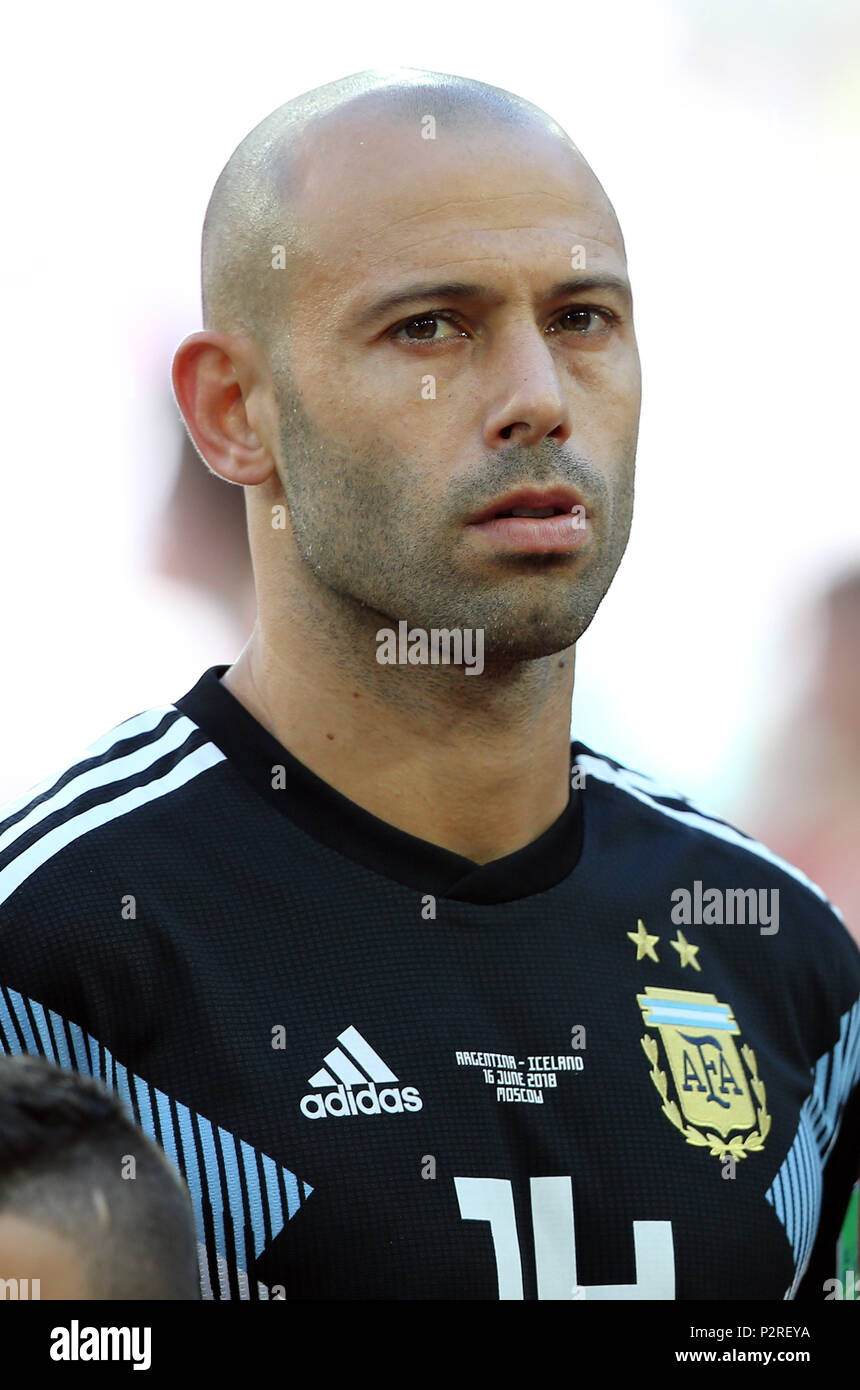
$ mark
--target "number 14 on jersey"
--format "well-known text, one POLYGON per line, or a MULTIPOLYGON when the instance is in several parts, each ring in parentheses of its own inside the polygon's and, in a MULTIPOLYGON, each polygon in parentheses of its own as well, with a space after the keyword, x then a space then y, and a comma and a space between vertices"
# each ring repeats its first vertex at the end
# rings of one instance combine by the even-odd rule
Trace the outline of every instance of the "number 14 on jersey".
MULTIPOLYGON (((568 1175, 530 1178, 532 1229, 539 1300, 673 1300, 675 1296, 674 1252, 670 1221, 633 1221, 636 1278, 634 1283, 584 1286, 578 1284, 572 1180, 568 1175)), ((454 1181, 462 1219, 488 1221, 495 1251, 499 1300, 522 1300, 524 1296, 521 1256, 512 1185, 508 1179, 455 1177, 454 1181)))

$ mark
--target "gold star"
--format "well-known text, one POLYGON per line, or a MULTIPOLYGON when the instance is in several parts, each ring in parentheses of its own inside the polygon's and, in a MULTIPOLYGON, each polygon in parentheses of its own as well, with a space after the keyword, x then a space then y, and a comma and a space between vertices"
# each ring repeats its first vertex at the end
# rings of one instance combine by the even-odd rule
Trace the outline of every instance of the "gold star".
POLYGON ((679 953, 682 968, 689 964, 697 971, 701 971, 701 966, 695 958, 700 948, 696 945, 687 942, 683 934, 679 929, 677 935, 677 940, 670 943, 679 953))
POLYGON ((637 961, 642 959, 646 956, 659 963, 659 959, 654 949, 654 944, 659 941, 659 937, 655 935, 650 935, 646 932, 644 924, 640 918, 637 922, 637 933, 629 932, 625 934, 637 947, 637 961))

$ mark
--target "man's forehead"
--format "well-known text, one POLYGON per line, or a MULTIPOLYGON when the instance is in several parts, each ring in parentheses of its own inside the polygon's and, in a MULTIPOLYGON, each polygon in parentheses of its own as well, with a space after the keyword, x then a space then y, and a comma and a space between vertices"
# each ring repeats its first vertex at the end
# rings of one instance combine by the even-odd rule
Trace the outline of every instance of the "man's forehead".
POLYGON ((570 262, 573 245, 583 246, 589 267, 624 271, 623 243, 611 205, 587 164, 573 147, 544 130, 477 125, 448 131, 440 121, 432 139, 424 139, 419 121, 342 117, 314 132, 293 166, 292 218, 306 274, 314 281, 383 274, 406 274, 415 269, 440 270, 456 265, 459 274, 475 257, 515 261, 522 253, 541 256, 560 271, 570 262))

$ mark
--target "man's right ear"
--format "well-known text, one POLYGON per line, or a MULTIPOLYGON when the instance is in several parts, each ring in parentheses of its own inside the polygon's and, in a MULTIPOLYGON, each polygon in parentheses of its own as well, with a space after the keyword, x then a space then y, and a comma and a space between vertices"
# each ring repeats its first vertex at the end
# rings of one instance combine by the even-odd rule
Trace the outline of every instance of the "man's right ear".
POLYGON ((173 362, 172 380, 175 397, 193 443, 208 466, 225 480, 241 485, 255 485, 266 481, 276 470, 275 461, 268 446, 252 425, 251 419, 260 416, 263 409, 261 385, 255 362, 257 350, 251 340, 240 336, 203 330, 186 337, 176 351, 173 362))

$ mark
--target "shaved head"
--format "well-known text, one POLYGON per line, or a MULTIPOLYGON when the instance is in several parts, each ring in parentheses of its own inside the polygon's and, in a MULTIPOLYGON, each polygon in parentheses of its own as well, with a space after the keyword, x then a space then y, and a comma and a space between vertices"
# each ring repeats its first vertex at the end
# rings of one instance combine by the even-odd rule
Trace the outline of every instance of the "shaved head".
POLYGON ((277 108, 243 139, 220 174, 208 204, 202 237, 202 287, 204 327, 256 339, 269 351, 276 350, 275 333, 283 334, 290 288, 304 255, 313 256, 312 231, 302 218, 302 195, 314 184, 316 172, 334 140, 340 150, 363 146, 376 127, 399 124, 416 133, 429 116, 442 131, 467 137, 472 132, 497 130, 501 138, 515 130, 560 141, 584 164, 578 151, 562 128, 539 107, 506 90, 471 79, 417 69, 398 69, 391 73, 371 70, 347 76, 300 95, 277 108), (286 272, 271 274, 274 247, 285 247, 286 272))
POLYGON ((205 220, 202 270, 205 327, 176 354, 177 397, 201 455, 223 478, 244 485, 261 627, 282 628, 286 610, 340 662, 359 665, 378 628, 403 618, 422 628, 481 628, 494 670, 540 658, 572 646, 588 625, 620 561, 630 526, 640 381, 623 237, 606 193, 569 137, 551 117, 519 96, 474 80, 416 69, 354 74, 302 95, 275 110, 241 142, 216 182, 205 220), (561 490, 588 513, 581 542, 524 555, 492 541, 472 520, 497 498, 522 488, 561 490))
MULTIPOLYGON (((474 80, 417 69, 352 74, 278 107, 241 142, 218 179, 205 218, 202 273, 205 327, 180 344, 173 363, 173 388, 193 441, 212 472, 244 489, 258 612, 251 640, 224 679, 228 689, 316 773, 382 817, 426 838, 428 797, 407 825, 398 762, 405 743, 428 774, 439 747, 482 731, 468 775, 455 759, 445 788, 460 780, 467 801, 493 739, 507 770, 512 745, 527 755, 556 742, 556 811, 569 796, 566 733, 572 683, 572 648, 591 622, 624 553, 631 521, 641 379, 623 237, 607 194, 569 137, 550 116, 521 97, 474 80), (410 631, 482 634, 483 680, 470 681, 465 663, 381 662, 378 640, 402 624, 410 631), (395 803, 364 796, 385 765, 395 803), (331 758, 345 748, 357 777, 331 758)), ((476 851, 518 842, 478 830, 476 851)), ((438 844, 459 844, 440 824, 438 844)))

